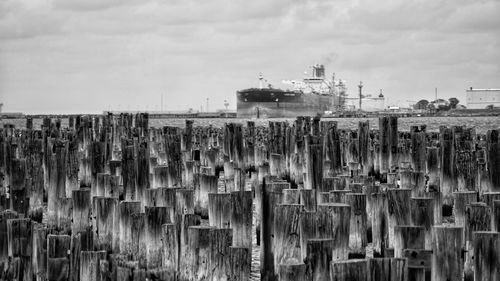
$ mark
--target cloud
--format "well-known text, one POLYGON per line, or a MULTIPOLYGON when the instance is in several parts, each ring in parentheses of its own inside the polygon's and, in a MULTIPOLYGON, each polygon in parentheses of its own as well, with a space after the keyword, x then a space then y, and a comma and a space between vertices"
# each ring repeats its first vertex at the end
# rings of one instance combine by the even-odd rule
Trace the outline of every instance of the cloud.
POLYGON ((377 93, 381 87, 388 98, 403 99, 429 94, 436 86, 443 95, 463 95, 465 87, 495 87, 500 70, 496 62, 500 60, 499 17, 499 2, 495 0, 419 0, 397 1, 341 0, 273 1, 215 0, 211 1, 189 0, 128 0, 124 1, 110 0, 5 0, 0 2, 0 97, 5 104, 5 110, 36 112, 99 112, 108 106, 154 107, 163 92, 170 109, 196 107, 208 96, 215 106, 227 99, 234 105, 234 94, 236 90, 257 85, 257 74, 262 71, 273 85, 284 79, 299 79, 310 64, 323 63, 327 68, 327 76, 335 71, 337 77, 346 79, 350 90, 355 91, 357 83, 362 79, 367 93, 377 93))

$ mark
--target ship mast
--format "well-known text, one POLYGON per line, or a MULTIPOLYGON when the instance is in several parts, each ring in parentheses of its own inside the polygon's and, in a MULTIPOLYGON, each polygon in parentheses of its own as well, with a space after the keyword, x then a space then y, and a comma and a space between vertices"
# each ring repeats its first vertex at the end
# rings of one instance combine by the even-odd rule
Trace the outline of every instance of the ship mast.
POLYGON ((361 80, 358 86, 359 90, 359 111, 363 110, 362 109, 362 91, 363 85, 361 80))

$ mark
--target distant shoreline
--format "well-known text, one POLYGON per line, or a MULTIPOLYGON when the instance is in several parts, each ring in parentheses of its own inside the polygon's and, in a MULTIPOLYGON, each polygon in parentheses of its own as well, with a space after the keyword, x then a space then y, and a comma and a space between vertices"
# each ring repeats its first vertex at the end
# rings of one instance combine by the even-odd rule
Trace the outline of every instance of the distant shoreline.
MULTIPOLYGON (((414 117, 481 117, 500 116, 500 108, 496 108, 494 109, 458 109, 446 111, 432 112, 421 112, 411 111, 413 112, 396 111, 362 112, 352 111, 327 115, 322 115, 321 118, 375 118, 383 116, 414 117)), ((170 113, 150 112, 131 111, 127 112, 112 112, 113 115, 127 114, 148 113, 150 119, 176 119, 180 118, 185 119, 193 119, 212 118, 231 119, 238 118, 237 113, 233 111, 223 112, 206 112, 184 113, 170 113)), ((87 114, 83 113, 75 114, 25 114, 21 112, 15 112, 11 113, 7 112, 5 113, 0 113, 0 119, 20 119, 29 118, 38 119, 46 117, 63 118, 68 118, 71 116, 80 116, 84 115, 91 116, 100 116, 108 114, 108 112, 104 112, 101 114, 87 114)), ((259 118, 262 119, 281 119, 286 117, 278 117, 276 118, 259 118)))

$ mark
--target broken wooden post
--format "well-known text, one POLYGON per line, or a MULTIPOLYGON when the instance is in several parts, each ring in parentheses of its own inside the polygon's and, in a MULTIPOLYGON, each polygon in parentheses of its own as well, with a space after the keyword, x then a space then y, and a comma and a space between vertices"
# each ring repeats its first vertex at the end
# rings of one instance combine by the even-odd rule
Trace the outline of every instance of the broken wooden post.
POLYGON ((389 226, 387 212, 388 206, 387 193, 373 193, 371 196, 372 208, 372 229, 373 257, 380 257, 385 255, 385 249, 388 248, 389 242, 389 226))

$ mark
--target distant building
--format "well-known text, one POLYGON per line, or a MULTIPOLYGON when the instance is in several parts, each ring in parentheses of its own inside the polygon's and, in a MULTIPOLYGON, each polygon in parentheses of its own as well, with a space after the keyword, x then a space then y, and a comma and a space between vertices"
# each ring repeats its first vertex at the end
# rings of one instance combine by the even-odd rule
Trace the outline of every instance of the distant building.
POLYGON ((495 107, 500 107, 500 89, 473 89, 471 86, 466 92, 466 100, 468 109, 484 109, 491 105, 495 107))

